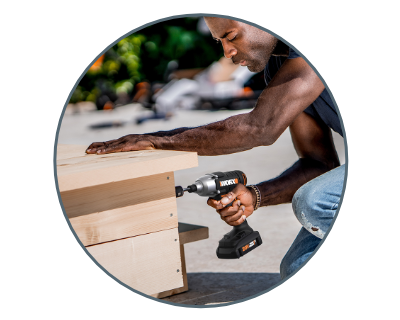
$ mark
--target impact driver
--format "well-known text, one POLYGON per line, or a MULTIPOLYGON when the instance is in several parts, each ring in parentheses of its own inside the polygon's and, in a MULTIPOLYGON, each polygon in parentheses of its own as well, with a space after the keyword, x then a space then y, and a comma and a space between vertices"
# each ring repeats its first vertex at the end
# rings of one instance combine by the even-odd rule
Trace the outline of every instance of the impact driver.
MULTIPOLYGON (((196 180, 194 184, 190 185, 186 188, 179 186, 175 187, 176 197, 180 197, 183 196, 185 191, 192 193, 196 193, 200 196, 212 198, 218 201, 222 199, 223 196, 230 192, 240 183, 246 186, 247 180, 246 176, 242 171, 236 170, 235 171, 223 172, 216 172, 204 175, 196 180)), ((253 230, 248 224, 247 219, 241 224, 236 226, 219 241, 219 245, 216 252, 219 259, 234 259, 239 258, 244 255, 253 250, 262 244, 262 240, 258 232, 253 230)), ((226 206, 228 207, 232 205, 233 201, 226 206)))

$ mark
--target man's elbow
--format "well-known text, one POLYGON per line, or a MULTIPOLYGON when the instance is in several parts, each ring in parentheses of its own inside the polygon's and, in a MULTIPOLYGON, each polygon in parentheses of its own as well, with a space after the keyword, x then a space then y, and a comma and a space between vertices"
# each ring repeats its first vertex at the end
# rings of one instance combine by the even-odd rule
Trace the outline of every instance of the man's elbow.
POLYGON ((277 116, 273 114, 269 114, 267 118, 264 117, 258 113, 254 110, 248 114, 251 117, 250 126, 251 127, 250 132, 251 139, 255 145, 260 146, 269 146, 275 143, 277 140, 285 130, 284 125, 277 116))
POLYGON ((256 134, 252 137, 252 140, 259 146, 269 146, 275 143, 282 133, 272 129, 268 129, 268 127, 263 127, 262 129, 258 129, 256 134))
POLYGON ((271 136, 265 137, 261 136, 263 135, 263 132, 260 132, 256 135, 252 135, 248 136, 249 140, 248 141, 248 147, 252 148, 256 147, 265 146, 270 146, 275 143, 277 139, 276 138, 271 136))

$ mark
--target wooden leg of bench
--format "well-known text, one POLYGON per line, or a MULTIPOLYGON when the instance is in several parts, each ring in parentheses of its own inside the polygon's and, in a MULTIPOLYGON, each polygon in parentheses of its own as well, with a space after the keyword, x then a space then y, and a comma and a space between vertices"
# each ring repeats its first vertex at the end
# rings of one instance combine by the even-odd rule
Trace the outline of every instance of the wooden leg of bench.
POLYGON ((188 291, 188 286, 186 269, 185 258, 184 250, 184 246, 182 243, 180 246, 181 259, 182 267, 183 285, 184 283, 183 287, 173 289, 150 295, 153 297, 158 298, 162 298, 166 297, 180 293, 187 291, 188 291))

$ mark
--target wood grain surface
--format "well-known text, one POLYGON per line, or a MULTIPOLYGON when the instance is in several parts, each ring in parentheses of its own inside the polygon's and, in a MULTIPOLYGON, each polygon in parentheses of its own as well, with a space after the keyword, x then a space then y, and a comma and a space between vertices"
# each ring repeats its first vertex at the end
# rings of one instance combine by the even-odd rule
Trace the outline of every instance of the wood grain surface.
POLYGON ((88 251, 97 261, 101 265, 110 273, 122 282, 136 290, 149 295, 181 287, 184 285, 183 281, 178 228, 172 229, 105 243, 87 247, 88 251))
POLYGON ((60 192, 83 188, 120 181, 168 172, 194 167, 198 166, 197 153, 190 152, 159 150, 150 150, 123 152, 101 155, 92 155, 84 154, 87 146, 65 145, 57 145, 57 171, 58 183, 60 192))

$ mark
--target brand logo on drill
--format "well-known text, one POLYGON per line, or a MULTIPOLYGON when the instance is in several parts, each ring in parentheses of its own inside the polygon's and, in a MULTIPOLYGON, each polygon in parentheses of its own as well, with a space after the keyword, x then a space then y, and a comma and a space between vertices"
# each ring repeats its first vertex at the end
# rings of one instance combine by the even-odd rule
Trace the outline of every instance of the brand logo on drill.
POLYGON ((220 185, 221 187, 226 186, 227 186, 231 185, 236 184, 238 183, 238 179, 229 179, 231 180, 220 181, 220 185))
POLYGON ((250 248, 256 244, 256 240, 253 240, 253 241, 246 245, 247 246, 242 247, 242 250, 243 252, 250 248))

